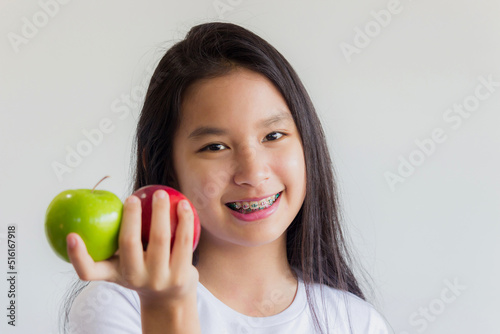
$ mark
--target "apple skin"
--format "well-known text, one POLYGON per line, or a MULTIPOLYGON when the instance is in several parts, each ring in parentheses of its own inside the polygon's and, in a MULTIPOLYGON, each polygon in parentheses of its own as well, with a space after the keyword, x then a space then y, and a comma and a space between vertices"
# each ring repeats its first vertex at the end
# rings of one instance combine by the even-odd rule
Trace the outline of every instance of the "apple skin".
POLYGON ((84 241, 89 254, 95 262, 107 259, 113 255, 118 249, 118 239, 121 222, 123 207, 121 200, 112 192, 101 190, 79 189, 64 191, 57 195, 48 206, 45 219, 45 230, 48 241, 55 253, 65 261, 70 262, 67 252, 66 238, 69 233, 76 232, 84 241))
POLYGON ((175 232, 178 224, 177 205, 181 200, 188 200, 194 215, 194 227, 193 250, 194 251, 198 244, 200 236, 201 228, 199 217, 193 205, 182 193, 175 189, 164 185, 148 185, 136 190, 133 194, 141 200, 142 216, 142 241, 144 250, 146 250, 149 241, 149 237, 151 226, 152 200, 154 192, 158 190, 164 190, 168 193, 170 202, 170 215, 171 237, 171 251, 173 246, 175 238, 175 232))

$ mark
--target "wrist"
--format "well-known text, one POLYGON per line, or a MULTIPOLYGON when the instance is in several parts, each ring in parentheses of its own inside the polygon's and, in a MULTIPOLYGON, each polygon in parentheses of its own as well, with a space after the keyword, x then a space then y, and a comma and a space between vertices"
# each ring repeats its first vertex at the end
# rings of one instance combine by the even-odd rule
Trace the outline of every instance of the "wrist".
POLYGON ((197 306, 197 297, 195 293, 181 298, 157 297, 150 297, 140 296, 141 311, 153 312, 157 310, 163 312, 175 313, 183 310, 183 309, 195 307, 197 306))
POLYGON ((156 333, 156 329, 168 329, 168 333, 200 333, 200 328, 198 314, 196 293, 188 298, 169 300, 153 300, 141 298, 141 317, 143 333, 156 333))

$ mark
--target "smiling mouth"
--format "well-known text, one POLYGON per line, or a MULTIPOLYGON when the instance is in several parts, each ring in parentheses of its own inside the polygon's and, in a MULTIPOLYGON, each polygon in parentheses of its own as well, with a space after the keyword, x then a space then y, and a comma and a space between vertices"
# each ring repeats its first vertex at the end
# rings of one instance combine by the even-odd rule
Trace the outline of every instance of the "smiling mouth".
POLYGON ((257 201, 252 201, 234 202, 228 203, 225 205, 232 210, 244 214, 252 213, 258 211, 267 209, 273 205, 282 193, 282 191, 267 198, 257 201))

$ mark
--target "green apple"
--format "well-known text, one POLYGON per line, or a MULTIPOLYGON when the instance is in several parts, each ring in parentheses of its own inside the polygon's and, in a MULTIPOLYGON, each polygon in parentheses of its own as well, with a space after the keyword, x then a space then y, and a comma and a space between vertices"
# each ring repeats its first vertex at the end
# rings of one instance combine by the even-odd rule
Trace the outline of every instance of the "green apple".
POLYGON ((121 200, 111 192, 103 190, 91 189, 66 190, 57 195, 48 206, 45 219, 45 232, 50 245, 57 255, 66 261, 70 262, 67 252, 66 238, 68 234, 74 232, 78 234, 84 241, 90 256, 96 261, 104 260, 112 256, 118 249, 118 239, 123 207, 121 200))

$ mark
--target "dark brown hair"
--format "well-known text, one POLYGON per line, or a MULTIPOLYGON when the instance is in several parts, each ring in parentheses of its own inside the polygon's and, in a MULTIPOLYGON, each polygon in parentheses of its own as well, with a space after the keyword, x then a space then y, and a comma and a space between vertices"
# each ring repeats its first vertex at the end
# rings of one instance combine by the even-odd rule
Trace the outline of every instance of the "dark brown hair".
MULTIPOLYGON (((337 186, 334 180, 334 171, 322 126, 309 96, 300 79, 290 64, 276 49, 263 39, 243 27, 234 24, 214 22, 193 26, 184 39, 173 45, 165 54, 158 64, 149 85, 136 131, 136 163, 133 190, 149 184, 163 184, 179 189, 172 159, 174 135, 179 125, 182 99, 187 88, 198 80, 220 76, 228 73, 236 67, 244 68, 261 74, 269 79, 283 96, 293 117, 302 141, 306 167, 306 195, 302 207, 287 230, 287 256, 290 266, 297 269, 306 287, 307 298, 316 328, 325 333, 317 316, 314 295, 311 290, 311 285, 317 283, 352 293, 364 300, 364 295, 352 270, 353 263, 343 232, 337 186)), ((196 252, 192 263, 196 264, 197 256, 196 252)))

